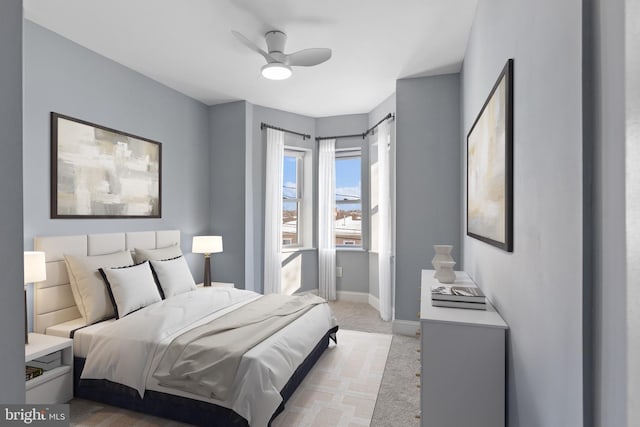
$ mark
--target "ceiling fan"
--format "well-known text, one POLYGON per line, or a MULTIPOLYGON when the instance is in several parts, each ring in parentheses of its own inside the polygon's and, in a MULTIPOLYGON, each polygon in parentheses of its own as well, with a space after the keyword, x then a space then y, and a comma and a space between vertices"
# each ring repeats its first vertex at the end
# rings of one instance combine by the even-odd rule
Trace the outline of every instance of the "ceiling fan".
POLYGON ((265 36, 268 52, 266 52, 239 32, 232 31, 235 37, 252 50, 262 55, 268 63, 261 68, 261 74, 266 78, 274 80, 283 80, 289 78, 292 74, 291 66, 314 66, 322 63, 331 58, 331 49, 327 48, 311 48, 305 49, 289 54, 283 53, 287 38, 286 33, 275 30, 266 33, 265 36))

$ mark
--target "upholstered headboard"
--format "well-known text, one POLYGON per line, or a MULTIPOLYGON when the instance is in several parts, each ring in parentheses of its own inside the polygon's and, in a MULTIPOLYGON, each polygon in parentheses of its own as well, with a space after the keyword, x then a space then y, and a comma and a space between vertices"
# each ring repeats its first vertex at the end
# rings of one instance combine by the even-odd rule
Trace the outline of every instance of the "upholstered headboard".
POLYGON ((180 230, 164 230, 162 231, 152 231, 117 233, 64 236, 36 237, 34 241, 34 250, 45 252, 47 280, 34 284, 34 332, 44 333, 47 327, 76 319, 81 317, 76 306, 71 289, 63 255, 99 255, 137 248, 148 249, 160 248, 180 243, 180 230))

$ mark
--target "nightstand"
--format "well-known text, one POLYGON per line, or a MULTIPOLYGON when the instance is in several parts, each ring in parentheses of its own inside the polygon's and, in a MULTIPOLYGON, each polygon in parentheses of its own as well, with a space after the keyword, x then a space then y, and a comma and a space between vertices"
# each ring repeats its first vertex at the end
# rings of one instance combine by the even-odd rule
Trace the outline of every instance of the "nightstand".
MULTIPOLYGON (((212 282, 212 287, 222 287, 233 288, 235 287, 234 283, 220 282, 212 282)), ((203 283, 198 283, 197 286, 198 288, 204 287, 203 283)))
POLYGON ((26 391, 26 403, 37 404, 44 404, 65 403, 72 399, 73 395, 73 340, 59 337, 34 333, 28 333, 29 344, 25 344, 25 366, 35 359, 47 359, 47 356, 51 356, 60 351, 61 365, 45 371, 39 376, 27 381, 25 385, 26 391))

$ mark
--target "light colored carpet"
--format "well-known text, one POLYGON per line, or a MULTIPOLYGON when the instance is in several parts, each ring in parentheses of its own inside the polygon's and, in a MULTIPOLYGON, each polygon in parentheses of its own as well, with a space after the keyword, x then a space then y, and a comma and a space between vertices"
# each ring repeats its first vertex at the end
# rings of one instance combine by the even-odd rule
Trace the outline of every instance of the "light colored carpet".
POLYGON ((338 320, 339 325, 341 329, 388 334, 392 334, 392 327, 391 322, 385 322, 381 320, 378 312, 367 303, 358 303, 342 301, 332 301, 329 304, 335 316, 338 320))
POLYGON ((419 344, 418 338, 394 335, 376 405, 371 424, 372 427, 420 427, 420 388, 419 390, 420 378, 416 374, 420 372, 420 360, 417 351, 419 344))
POLYGON ((390 346, 392 337, 388 335, 345 330, 339 330, 338 335, 338 345, 333 345, 328 348, 315 366, 289 400, 283 413, 274 420, 273 427, 353 427, 360 426, 365 427, 370 425, 390 346))
MULTIPOLYGON (((382 322, 376 310, 367 304, 337 301, 330 304, 340 326, 340 334, 349 330, 386 334, 392 339, 376 401, 370 426, 375 427, 418 427, 421 420, 415 417, 420 414, 419 391, 418 385, 420 378, 416 376, 420 369, 420 355, 417 351, 420 341, 414 337, 391 335, 391 322, 382 322)), ((73 399, 71 403, 71 427, 125 427, 134 426, 157 427, 177 427, 186 425, 171 421, 80 399, 73 399)), ((288 413, 296 412, 292 406, 296 393, 286 406, 285 410, 274 422, 274 426, 283 427, 288 413)), ((309 377, 314 377, 319 361, 295 393, 300 392, 309 377)), ((331 427, 336 425, 329 422, 331 418, 327 415, 322 426, 331 427)), ((331 346, 322 357, 329 355, 333 351, 331 346)), ((340 338, 338 348, 347 340, 340 338)), ((335 367, 341 365, 333 365, 332 371, 341 372, 335 367)), ((353 426, 367 425, 356 422, 353 426)), ((296 427, 302 424, 288 424, 296 427)), ((356 405, 352 405, 354 415, 356 405)), ((321 411, 317 405, 316 410, 321 411)))

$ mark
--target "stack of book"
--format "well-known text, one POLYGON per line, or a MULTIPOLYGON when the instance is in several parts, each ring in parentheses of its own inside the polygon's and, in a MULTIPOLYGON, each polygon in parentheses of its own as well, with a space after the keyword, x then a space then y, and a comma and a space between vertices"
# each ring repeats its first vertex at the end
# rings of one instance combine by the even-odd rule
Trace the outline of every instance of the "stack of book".
POLYGON ((52 353, 33 360, 29 362, 30 366, 43 369, 45 371, 51 370, 58 367, 62 365, 62 358, 61 351, 57 351, 52 353))
POLYGON ((452 285, 439 285, 433 286, 431 292, 432 306, 441 307, 466 308, 467 309, 486 310, 486 297, 478 287, 474 286, 452 285))
POLYGON ((37 377, 43 374, 44 370, 42 368, 30 366, 26 366, 26 378, 25 380, 27 381, 37 377))

